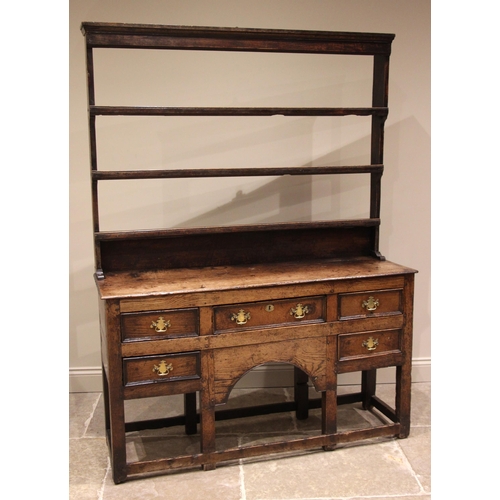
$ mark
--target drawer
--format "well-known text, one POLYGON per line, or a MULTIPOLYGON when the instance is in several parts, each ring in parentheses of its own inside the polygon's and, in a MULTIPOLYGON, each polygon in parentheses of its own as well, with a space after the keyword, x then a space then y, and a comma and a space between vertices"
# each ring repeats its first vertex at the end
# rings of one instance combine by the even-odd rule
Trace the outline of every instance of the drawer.
POLYGON ((195 379, 200 378, 200 352, 187 352, 189 353, 170 354, 162 356, 151 356, 124 358, 123 363, 123 371, 124 385, 128 386, 142 384, 152 384, 195 379))
POLYGON ((250 329, 255 327, 288 325, 292 324, 314 322, 324 322, 326 316, 325 297, 307 297, 303 298, 299 298, 248 303, 219 307, 215 308, 215 330, 216 332, 244 329, 250 329))
POLYGON ((360 293, 353 293, 339 294, 339 311, 338 313, 339 319, 354 318, 358 317, 361 318, 397 314, 402 313, 402 290, 401 289, 391 290, 369 291, 360 293))
POLYGON ((348 334, 342 334, 338 336, 338 355, 340 361, 355 358, 365 358, 387 354, 401 353, 401 330, 376 331, 348 334))
POLYGON ((136 313, 121 313, 121 329, 123 342, 132 341, 197 336, 199 333, 199 318, 198 309, 163 310, 136 313))

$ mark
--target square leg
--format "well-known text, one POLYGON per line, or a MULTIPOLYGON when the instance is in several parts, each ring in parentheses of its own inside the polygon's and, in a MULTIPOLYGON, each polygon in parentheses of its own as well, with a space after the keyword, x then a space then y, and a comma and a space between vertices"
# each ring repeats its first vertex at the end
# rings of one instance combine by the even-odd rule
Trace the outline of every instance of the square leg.
POLYGON ((296 404, 296 418, 299 420, 304 420, 308 418, 309 403, 308 390, 308 375, 300 369, 294 366, 294 400, 296 404))
POLYGON ((188 393, 184 395, 184 405, 185 427, 185 431, 187 435, 191 435, 196 434, 197 430, 197 424, 196 401, 196 393, 188 393))

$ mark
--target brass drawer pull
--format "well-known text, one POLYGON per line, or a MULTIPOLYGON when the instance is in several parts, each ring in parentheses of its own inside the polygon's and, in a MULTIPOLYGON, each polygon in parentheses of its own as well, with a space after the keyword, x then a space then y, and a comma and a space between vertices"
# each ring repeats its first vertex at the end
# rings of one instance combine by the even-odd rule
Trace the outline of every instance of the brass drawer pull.
POLYGON ((161 333, 166 332, 169 327, 171 327, 171 325, 170 320, 165 321, 163 317, 159 317, 157 321, 153 321, 151 325, 150 324, 150 328, 154 328, 156 332, 161 333))
POLYGON ((379 300, 374 298, 375 297, 371 296, 367 300, 362 302, 362 307, 367 309, 367 311, 375 311, 380 304, 379 305, 379 300))
POLYGON ((306 317, 304 316, 310 312, 310 311, 307 305, 303 306, 300 302, 296 307, 291 309, 290 314, 291 315, 293 315, 296 319, 300 319, 306 317))
POLYGON ((169 374, 169 373, 173 371, 173 367, 171 363, 165 363, 167 362, 163 360, 158 364, 160 365, 154 365, 152 371, 156 373, 160 376, 165 376, 169 374))
POLYGON ((247 323, 247 321, 251 319, 251 316, 249 312, 246 312, 242 309, 240 309, 238 313, 233 313, 231 316, 231 320, 236 322, 239 325, 243 325, 247 323))
POLYGON ((373 337, 370 337, 362 343, 362 346, 366 348, 368 351, 372 351, 376 349, 379 343, 378 339, 374 339, 373 337))

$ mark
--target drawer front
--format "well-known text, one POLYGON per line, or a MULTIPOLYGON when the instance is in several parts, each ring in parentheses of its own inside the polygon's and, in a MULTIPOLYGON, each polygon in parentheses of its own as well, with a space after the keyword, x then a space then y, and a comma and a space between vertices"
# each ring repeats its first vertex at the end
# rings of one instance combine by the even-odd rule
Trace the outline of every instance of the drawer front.
POLYGON ((389 315, 402 313, 402 290, 384 290, 380 291, 373 291, 358 293, 339 294, 339 319, 354 318, 358 317, 363 318, 367 317, 389 315))
POLYGON ((136 313, 123 313, 121 316, 122 341, 132 341, 171 338, 197 336, 199 333, 199 320, 198 309, 184 309, 180 310, 164 310, 136 313))
POLYGON ((123 368, 124 386, 143 384, 161 383, 200 378, 200 356, 199 352, 188 352, 190 353, 171 354, 160 356, 149 356, 130 358, 124 358, 123 363, 123 368))
POLYGON ((292 324, 314 322, 324 322, 326 317, 325 297, 308 297, 302 298, 258 302, 241 304, 236 304, 229 306, 219 307, 215 309, 215 328, 216 332, 236 330, 250 329, 254 327, 287 325, 292 324))
POLYGON ((340 361, 356 358, 366 358, 373 356, 394 353, 401 353, 401 330, 376 331, 348 334, 341 334, 338 338, 338 355, 340 361))

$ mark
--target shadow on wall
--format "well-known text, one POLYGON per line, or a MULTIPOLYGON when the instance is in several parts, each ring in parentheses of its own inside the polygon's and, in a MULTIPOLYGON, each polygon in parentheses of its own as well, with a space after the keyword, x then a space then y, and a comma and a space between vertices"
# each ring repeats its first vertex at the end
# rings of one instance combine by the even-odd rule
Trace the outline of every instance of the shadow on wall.
MULTIPOLYGON (((366 217, 368 213, 369 193, 366 188, 370 175, 355 175, 327 176, 290 176, 268 179, 262 184, 245 192, 240 188, 226 201, 215 207, 177 223, 175 227, 188 227, 218 225, 228 225, 251 222, 270 223, 289 221, 303 221, 327 219, 339 214, 345 202, 351 207, 344 218, 357 218, 366 217), (360 206, 367 208, 365 212, 358 211, 360 206), (364 196, 359 204, 360 190, 364 196), (357 185, 361 178, 363 186, 357 185)), ((398 252, 405 253, 405 264, 423 270, 422 260, 429 258, 429 239, 422 238, 421 230, 414 230, 429 222, 424 218, 429 211, 430 193, 422 191, 430 185, 428 165, 422 164, 422 153, 430 150, 430 136, 414 117, 409 117, 386 128, 385 170, 382 182, 382 217, 380 246, 381 252, 396 261, 400 260, 398 252), (415 254, 415 262, 407 257, 409 246, 415 254)), ((78 261, 86 266, 70 274, 70 314, 72 318, 70 341, 70 349, 79 360, 81 365, 94 364, 92 360, 98 355, 97 351, 87 352, 80 340, 92 336, 98 338, 97 305, 95 286, 92 279, 93 269, 93 258, 84 259, 81 254, 78 261), (91 304, 91 307, 82 308, 80 304, 91 304)), ((367 136, 314 159, 314 165, 366 164, 366 157, 361 153, 369 150, 369 137, 367 136)), ((148 202, 140 207, 140 217, 149 216, 153 212, 168 212, 172 206, 170 187, 163 187, 156 200, 149 195, 148 202)), ((129 220, 138 207, 117 207, 111 199, 111 222, 129 220)), ((76 234, 88 233, 88 248, 91 252, 91 222, 74 217, 71 230, 76 234)), ((426 324, 421 312, 415 323, 415 347, 418 352, 419 324, 426 324)), ((188 203, 190 192, 185 192, 175 199, 176 204, 188 203)), ((420 274, 417 283, 417 291, 421 287, 425 288, 428 277, 420 274)), ((427 304, 422 304, 419 311, 427 310, 427 304)), ((416 301, 425 296, 417 292, 416 301)), ((118 181, 125 185, 130 181, 118 181)), ((205 185, 207 179, 199 181, 205 185)), ((207 197, 211 193, 207 186, 207 197)))
POLYGON ((430 233, 422 233, 421 228, 430 229, 430 135, 412 115, 386 128, 385 141, 385 169, 382 181, 381 228, 381 242, 386 248, 395 246, 396 241, 405 241, 405 248, 412 247, 416 255, 429 257, 430 233))
MULTIPOLYGON (((229 178, 170 179, 153 182, 149 180, 135 181, 110 181, 101 185, 101 230, 144 229, 263 223, 359 218, 369 217, 369 174, 364 174, 338 175, 229 178)), ((314 130, 314 123, 306 119, 306 125, 299 123, 291 126, 272 128, 272 133, 282 138, 273 145, 272 158, 268 159, 264 151, 250 151, 248 155, 244 150, 258 150, 267 140, 271 130, 249 133, 244 142, 239 137, 222 145, 216 144, 215 148, 243 158, 236 166, 229 157, 208 158, 203 166, 218 168, 221 164, 233 167, 285 165, 290 166, 356 165, 369 163, 370 138, 368 134, 344 146, 334 147, 334 139, 327 137, 327 143, 333 143, 328 152, 318 155, 313 142, 322 142, 322 135, 335 136, 335 131, 314 130), (292 147, 309 153, 298 160, 294 152, 289 152, 292 147)), ((207 150, 194 147, 190 158, 187 154, 182 159, 167 157, 161 161, 162 168, 198 168, 207 150)), ((195 127, 191 132, 195 135, 201 132, 195 127)))
MULTIPOLYGON (((219 178, 110 181, 100 184, 101 212, 101 230, 153 229, 175 227, 221 226, 227 225, 364 218, 369 216, 369 174, 351 174, 347 175, 291 176, 275 177, 219 178)), ((403 210, 407 221, 406 228, 422 225, 421 214, 429 211, 430 193, 418 191, 429 186, 429 169, 422 162, 423 151, 429 150, 429 136, 413 116, 386 127, 385 168, 382 180, 381 231, 381 245, 387 248, 392 241, 395 222, 403 210)), ((367 135, 312 159, 314 135, 310 130, 308 141, 309 160, 300 166, 369 164, 370 135, 367 135)), ((289 138, 295 138, 293 127, 282 133, 289 138)), ((225 146, 233 152, 239 148, 237 141, 225 146)), ((204 151, 193 151, 193 157, 197 160, 204 151)), ((403 236, 398 226, 398 239, 403 236)), ((251 138, 250 142, 257 138, 251 133, 251 138)), ((413 232, 406 235, 411 239, 413 232)))
MULTIPOLYGON (((231 200, 213 209, 186 220, 176 226, 187 227, 240 224, 249 222, 256 223, 270 223, 364 218, 369 217, 369 208, 370 178, 369 174, 351 174, 347 175, 320 175, 286 176, 275 178, 245 193, 242 189, 238 190, 231 200)), ((356 165, 369 163, 368 153, 370 146, 370 136, 366 136, 347 145, 318 157, 314 157, 314 161, 305 163, 300 166, 356 165)))

